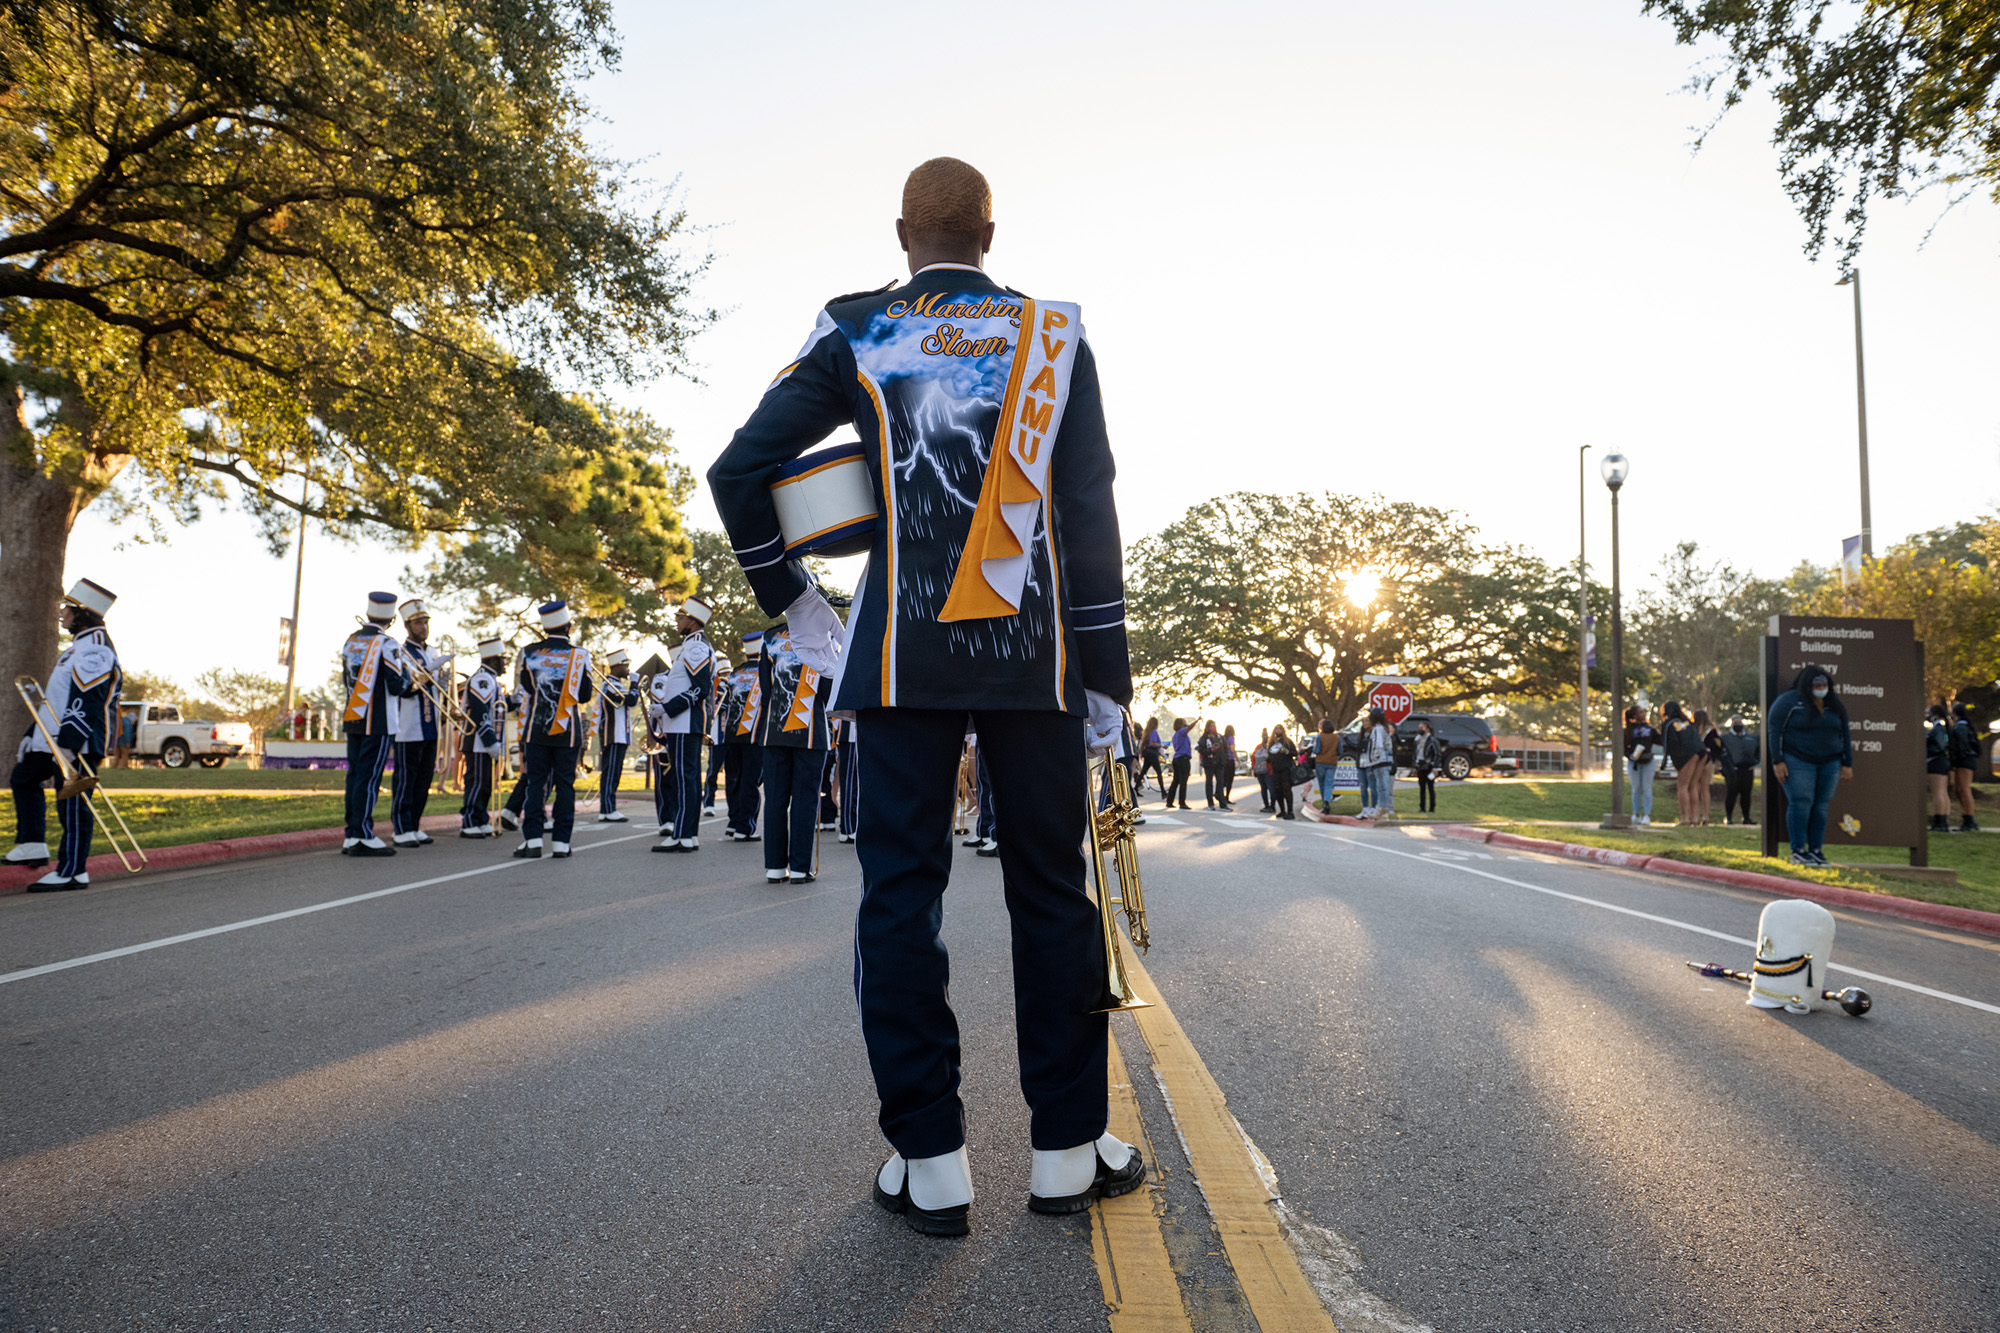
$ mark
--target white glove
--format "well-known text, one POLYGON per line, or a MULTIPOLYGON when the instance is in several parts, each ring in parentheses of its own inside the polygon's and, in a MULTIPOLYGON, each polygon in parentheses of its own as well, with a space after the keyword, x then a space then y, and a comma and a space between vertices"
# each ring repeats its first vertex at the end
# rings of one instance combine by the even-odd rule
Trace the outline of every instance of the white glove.
POLYGON ((30 752, 30 736, 24 735, 17 748, 16 763, 24 762, 26 754, 30 752))
POLYGON ((1118 734, 1124 723, 1123 709, 1110 697, 1096 691, 1086 690, 1086 697, 1089 708, 1089 717, 1086 727, 1086 748, 1092 752, 1111 751, 1115 746, 1118 734))
POLYGON ((80 772, 80 760, 77 752, 58 746, 58 752, 66 762, 71 772, 80 772))
POLYGON ((834 669, 844 645, 845 631, 838 617, 817 586, 806 589, 787 609, 785 615, 790 636, 802 661, 823 675, 830 674, 834 669))

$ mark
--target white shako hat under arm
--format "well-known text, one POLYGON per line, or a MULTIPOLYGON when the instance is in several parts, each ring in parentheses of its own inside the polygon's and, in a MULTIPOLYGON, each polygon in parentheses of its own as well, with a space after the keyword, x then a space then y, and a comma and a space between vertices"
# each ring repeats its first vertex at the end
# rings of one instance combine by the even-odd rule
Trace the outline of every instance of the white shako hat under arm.
POLYGON ((686 615, 706 626, 713 614, 712 607, 697 596, 688 596, 679 609, 680 614, 686 615))
POLYGON ((505 642, 500 636, 480 640, 477 650, 479 657, 483 659, 493 657, 503 656, 506 646, 505 642))
POLYGON ((394 620, 397 600, 393 593, 379 591, 368 594, 367 619, 378 624, 386 624, 394 620))
POLYGON ((556 600, 541 605, 539 609, 540 623, 544 630, 553 630, 569 626, 572 616, 565 600, 556 600))
POLYGON ((399 609, 399 613, 403 620, 407 621, 420 617, 427 617, 428 613, 422 601, 417 599, 411 599, 402 603, 399 609))
POLYGON ((604 658, 604 664, 607 668, 616 666, 629 664, 629 655, 626 649, 621 648, 610 651, 604 658))
POLYGON ((106 615, 117 599, 116 595, 88 578, 81 578, 67 593, 64 600, 89 610, 100 616, 106 615))
POLYGON ((746 633, 741 636, 741 645, 743 654, 746 661, 761 654, 764 631, 759 630, 746 633))
POLYGON ((1757 935, 1759 945, 1752 969, 1754 977, 1748 1001, 1751 1006, 1802 1013, 1821 1006, 1835 933, 1835 920, 1829 910, 1809 900, 1793 899, 1767 903, 1760 916, 1757 935))

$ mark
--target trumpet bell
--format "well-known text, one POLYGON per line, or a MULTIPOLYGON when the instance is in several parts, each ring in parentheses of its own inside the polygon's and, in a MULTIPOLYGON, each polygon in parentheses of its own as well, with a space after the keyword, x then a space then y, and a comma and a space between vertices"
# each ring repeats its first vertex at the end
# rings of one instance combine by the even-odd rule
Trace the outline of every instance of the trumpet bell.
POLYGON ((1122 909, 1131 927, 1134 946, 1144 951, 1148 937, 1135 849, 1136 811, 1123 765, 1108 757, 1103 762, 1109 765, 1112 801, 1103 812, 1097 810, 1098 773, 1097 760, 1087 765, 1086 802, 1090 847, 1090 858, 1106 966, 1106 986, 1092 1012, 1114 1012, 1154 1007, 1136 994, 1122 955, 1115 912, 1122 909), (1114 897, 1102 863, 1108 843, 1120 892, 1114 897))

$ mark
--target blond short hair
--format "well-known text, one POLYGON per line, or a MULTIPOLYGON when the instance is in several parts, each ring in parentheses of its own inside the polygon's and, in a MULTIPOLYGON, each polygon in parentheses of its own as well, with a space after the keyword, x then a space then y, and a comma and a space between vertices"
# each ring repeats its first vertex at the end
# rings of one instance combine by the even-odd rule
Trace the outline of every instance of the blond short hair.
POLYGON ((968 164, 955 158, 941 157, 925 161, 909 174, 903 191, 902 219, 912 236, 960 239, 976 236, 991 219, 992 194, 984 175, 968 164))

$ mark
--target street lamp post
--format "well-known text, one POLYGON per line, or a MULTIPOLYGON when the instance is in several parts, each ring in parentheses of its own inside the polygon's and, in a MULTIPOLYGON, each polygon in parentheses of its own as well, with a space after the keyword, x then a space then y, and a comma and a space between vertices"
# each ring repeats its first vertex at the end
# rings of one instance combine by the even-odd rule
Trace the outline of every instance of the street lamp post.
POLYGON ((1588 626, 1585 529, 1586 490, 1584 457, 1591 446, 1582 444, 1579 448, 1579 746, 1576 775, 1579 782, 1584 779, 1588 762, 1589 631, 1588 626))
POLYGON ((1872 532, 1863 346, 1863 332, 1861 302, 1861 275, 1856 267, 1847 271, 1835 285, 1851 285, 1853 293, 1861 513, 1861 536, 1862 556, 1872 559, 1872 532))
POLYGON ((1622 453, 1612 452, 1601 459, 1600 472, 1611 493, 1612 592, 1611 618, 1613 697, 1611 759, 1612 788, 1611 795, 1612 809, 1599 826, 1606 829, 1622 829, 1631 827, 1624 803, 1624 763, 1622 725, 1624 706, 1622 660, 1622 613, 1618 505, 1619 493, 1629 473, 1629 462, 1622 453))

